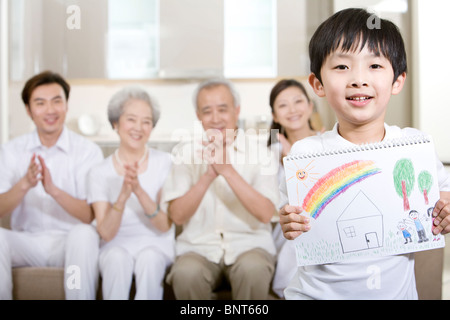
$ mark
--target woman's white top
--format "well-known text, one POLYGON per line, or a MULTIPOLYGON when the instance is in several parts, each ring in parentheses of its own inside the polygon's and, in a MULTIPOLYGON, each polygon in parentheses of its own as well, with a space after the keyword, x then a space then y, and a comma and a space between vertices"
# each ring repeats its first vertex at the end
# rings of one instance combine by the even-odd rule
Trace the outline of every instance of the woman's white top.
MULTIPOLYGON (((174 240, 175 242, 174 225, 168 232, 162 232, 155 228, 151 222, 150 218, 146 216, 143 208, 134 193, 132 193, 125 206, 120 227, 115 237, 106 243, 102 241, 102 249, 107 246, 118 245, 123 244, 128 247, 128 244, 135 242, 140 239, 149 243, 146 247, 153 247, 164 253, 171 259, 174 257, 174 240)), ((88 203, 101 202, 108 202, 112 204, 117 200, 123 184, 124 176, 120 176, 115 170, 112 156, 110 156, 101 163, 90 170, 88 177, 88 203)), ((165 152, 150 148, 147 170, 137 176, 142 187, 153 201, 157 202, 157 195, 164 183, 170 171, 172 164, 171 155, 165 152)))

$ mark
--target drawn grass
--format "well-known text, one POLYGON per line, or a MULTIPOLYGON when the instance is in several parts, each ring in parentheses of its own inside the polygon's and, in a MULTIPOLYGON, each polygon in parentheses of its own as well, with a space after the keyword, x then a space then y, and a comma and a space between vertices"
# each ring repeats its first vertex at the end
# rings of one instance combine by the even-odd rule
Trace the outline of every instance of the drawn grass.
POLYGON ((314 264, 314 265, 327 263, 331 259, 337 262, 344 260, 344 259, 377 255, 385 256, 389 255, 405 253, 413 251, 429 250, 440 247, 438 242, 433 242, 433 237, 431 233, 427 234, 429 241, 421 244, 417 243, 418 237, 416 232, 411 232, 413 242, 406 244, 402 235, 390 231, 385 235, 383 247, 348 253, 343 253, 340 242, 330 242, 322 239, 314 244, 298 242, 297 246, 297 258, 305 264, 308 265, 314 264))

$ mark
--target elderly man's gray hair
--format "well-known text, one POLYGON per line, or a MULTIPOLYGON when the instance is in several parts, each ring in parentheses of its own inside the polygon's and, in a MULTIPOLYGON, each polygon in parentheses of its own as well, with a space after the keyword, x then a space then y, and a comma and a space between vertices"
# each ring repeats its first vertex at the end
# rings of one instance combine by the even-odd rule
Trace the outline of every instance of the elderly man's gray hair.
POLYGON ((222 78, 218 78, 214 79, 210 79, 200 83, 194 93, 193 98, 193 103, 195 108, 197 108, 197 101, 200 91, 206 88, 210 88, 222 85, 228 88, 230 91, 233 98, 234 105, 235 107, 240 106, 240 97, 234 86, 232 82, 226 79, 222 78))
POLYGON ((122 89, 113 95, 110 100, 108 104, 108 119, 112 126, 119 121, 120 116, 123 114, 124 108, 127 102, 134 99, 137 100, 141 100, 147 103, 150 107, 152 111, 152 118, 153 126, 154 128, 160 117, 160 112, 159 107, 156 101, 148 94, 146 90, 138 86, 129 86, 122 89))

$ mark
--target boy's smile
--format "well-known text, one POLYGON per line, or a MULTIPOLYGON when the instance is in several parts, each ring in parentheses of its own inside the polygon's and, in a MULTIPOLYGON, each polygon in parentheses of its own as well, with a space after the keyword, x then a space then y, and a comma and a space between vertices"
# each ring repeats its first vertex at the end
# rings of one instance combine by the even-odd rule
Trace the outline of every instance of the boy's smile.
MULTIPOLYGON (((340 128, 363 128, 369 126, 375 130, 383 131, 386 111, 391 95, 400 93, 407 75, 402 73, 394 82, 394 70, 389 60, 382 55, 377 55, 366 46, 362 50, 358 47, 356 50, 344 51, 339 48, 327 57, 322 67, 321 72, 322 84, 313 73, 308 80, 319 97, 326 97, 329 104, 336 114, 340 128)), ((367 135, 378 136, 378 132, 372 132, 367 135)))
POLYGON ((346 98, 351 103, 357 107, 360 106, 362 107, 363 106, 370 102, 373 98, 373 97, 361 94, 357 94, 346 98))

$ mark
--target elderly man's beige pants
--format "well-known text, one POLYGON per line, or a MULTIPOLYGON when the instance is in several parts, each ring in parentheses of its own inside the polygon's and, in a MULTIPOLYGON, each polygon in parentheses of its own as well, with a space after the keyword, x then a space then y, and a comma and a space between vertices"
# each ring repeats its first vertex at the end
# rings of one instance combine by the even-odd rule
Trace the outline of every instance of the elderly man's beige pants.
POLYGON ((172 286, 176 299, 189 300, 208 300, 212 298, 212 293, 222 282, 224 277, 228 280, 232 289, 232 299, 237 300, 264 300, 268 298, 271 283, 274 272, 275 264, 275 258, 263 249, 257 248, 246 252, 240 255, 234 264, 228 266, 224 264, 223 260, 218 264, 211 262, 201 255, 191 252, 185 254, 177 258, 167 278, 167 283, 172 286))

